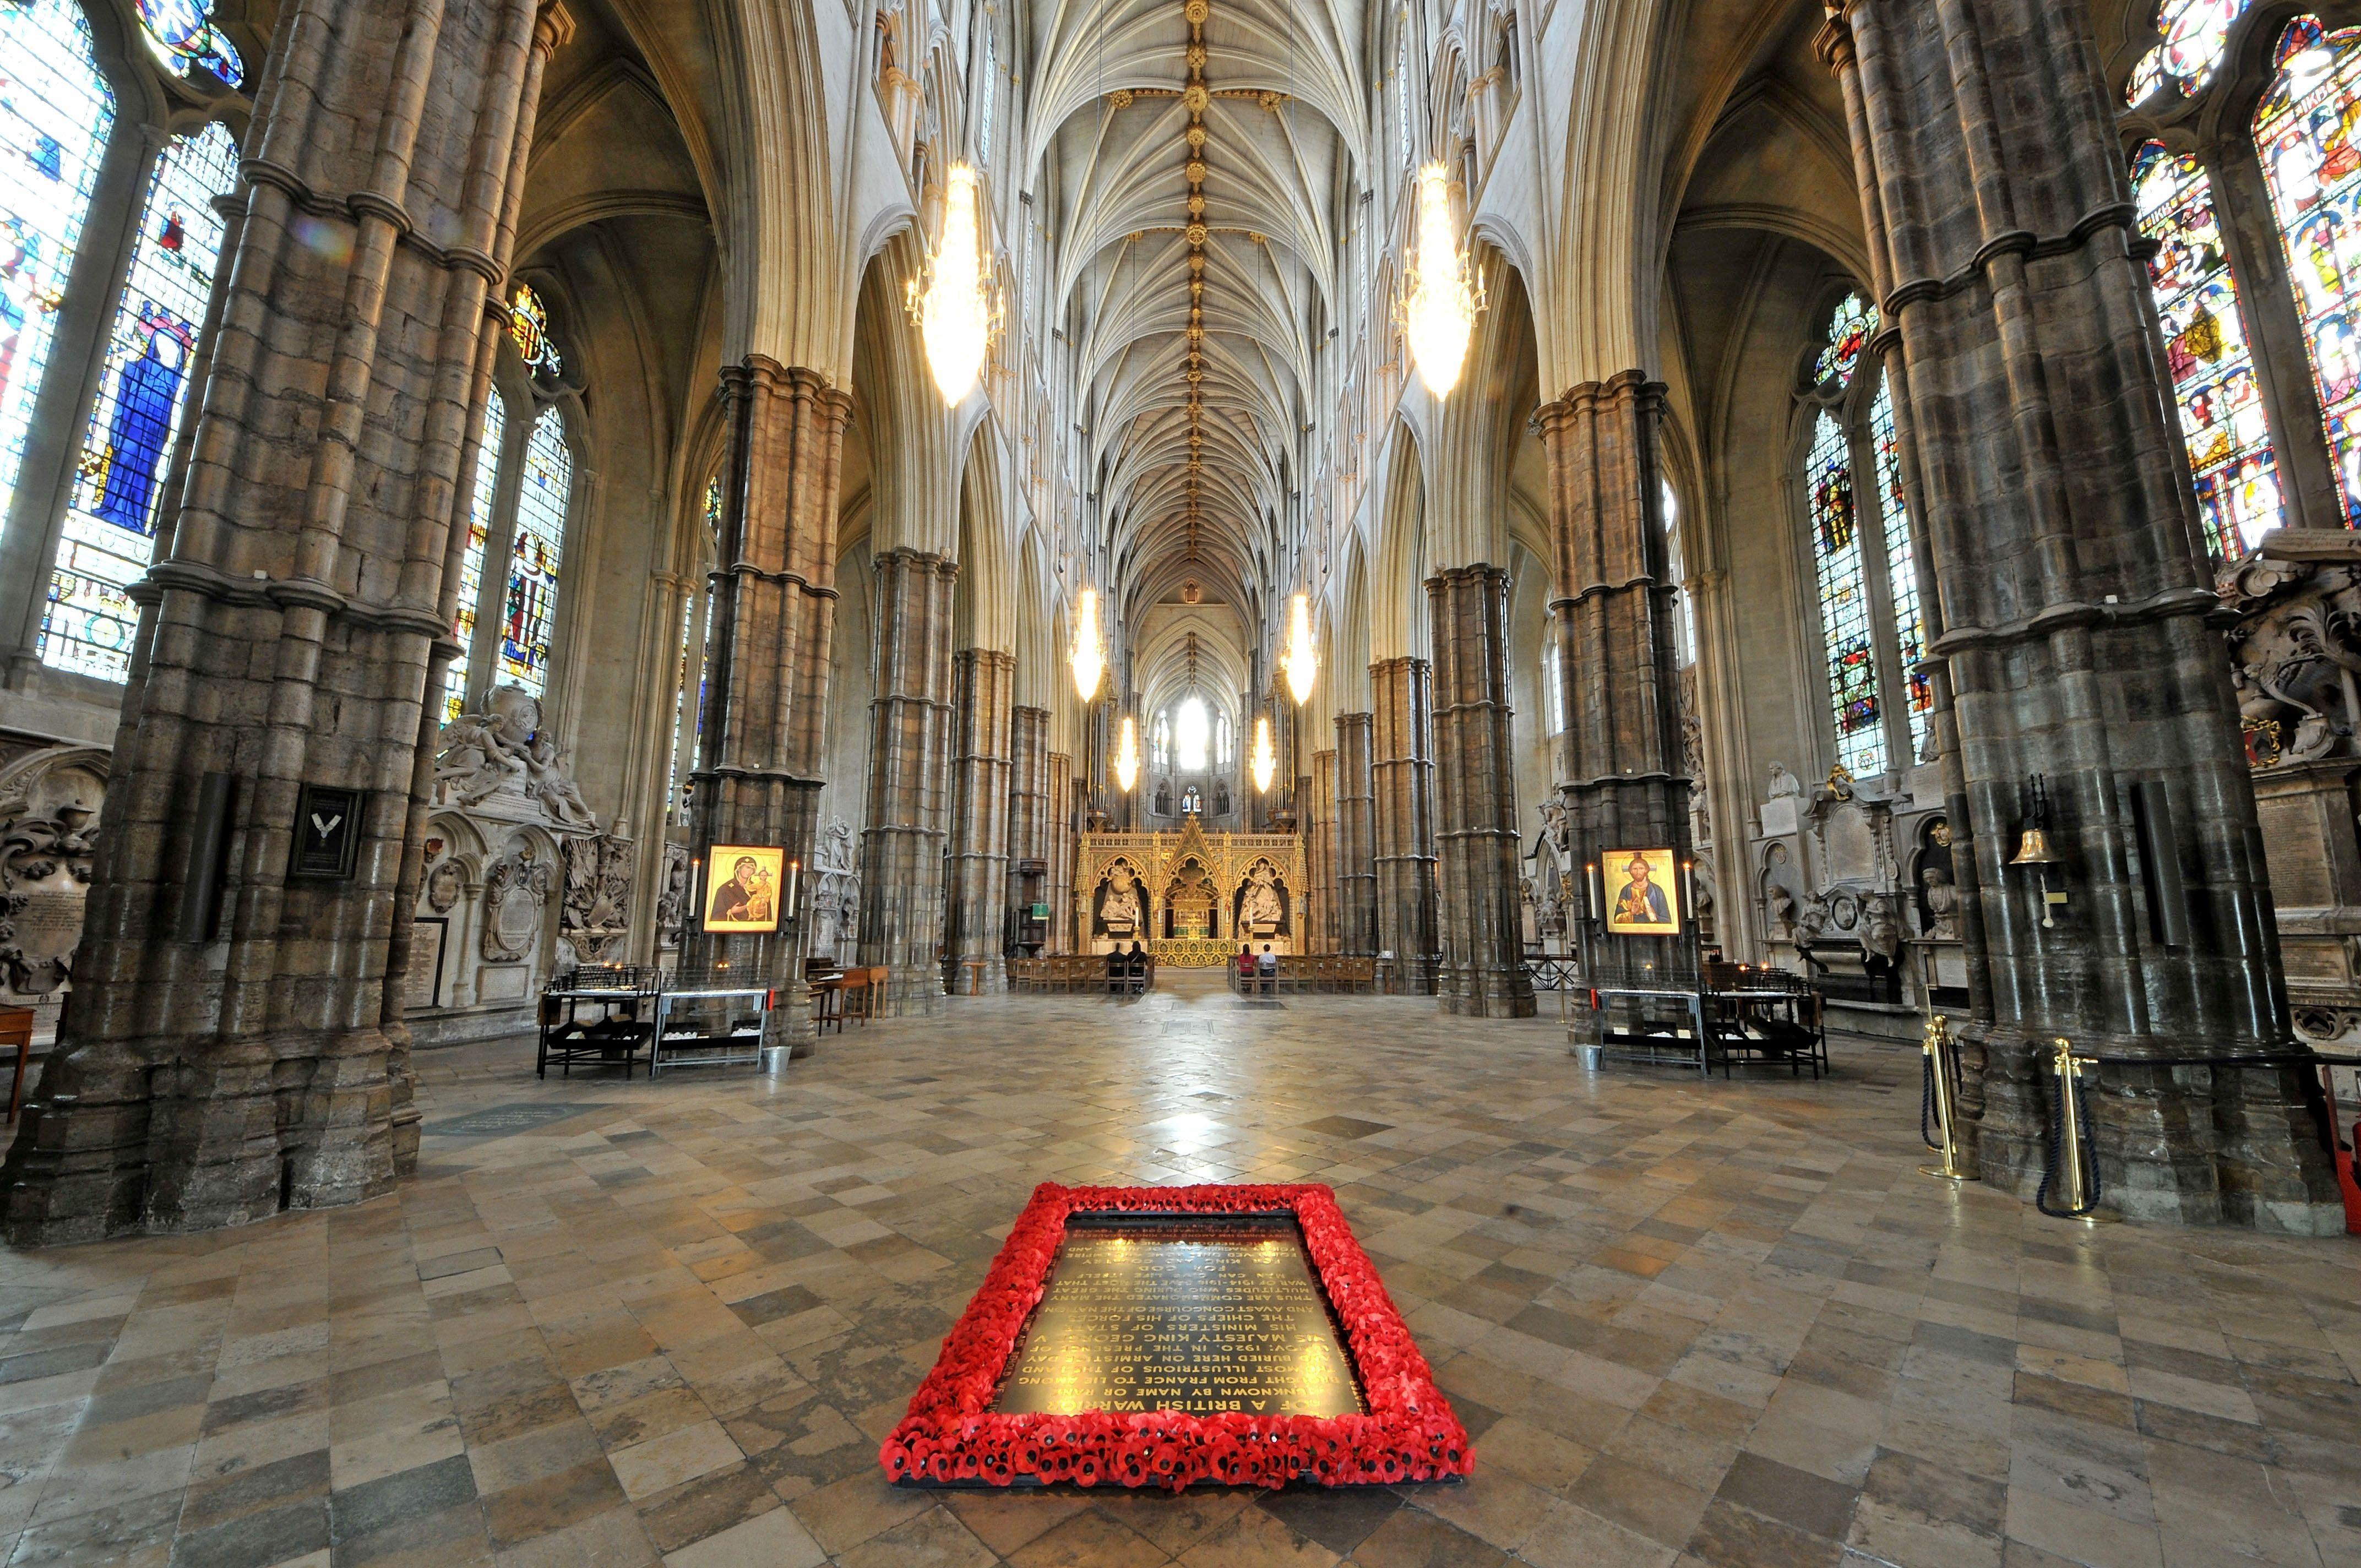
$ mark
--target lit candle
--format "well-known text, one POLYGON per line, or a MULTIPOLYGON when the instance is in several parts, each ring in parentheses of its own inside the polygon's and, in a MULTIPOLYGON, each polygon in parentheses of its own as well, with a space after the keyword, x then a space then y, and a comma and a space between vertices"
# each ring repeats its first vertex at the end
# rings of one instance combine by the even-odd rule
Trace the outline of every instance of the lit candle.
POLYGON ((1685 906, 1681 916, 1682 919, 1694 919, 1696 916, 1696 901, 1694 877, 1694 861, 1683 861, 1683 895, 1685 906))

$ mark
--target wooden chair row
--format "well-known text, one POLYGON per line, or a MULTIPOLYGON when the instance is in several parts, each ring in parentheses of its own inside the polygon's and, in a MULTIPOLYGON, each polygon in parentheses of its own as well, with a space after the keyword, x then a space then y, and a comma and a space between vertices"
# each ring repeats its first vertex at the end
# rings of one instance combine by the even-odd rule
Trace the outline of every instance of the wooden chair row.
POLYGON ((1007 959, 1008 981, 1011 991, 1045 992, 1085 992, 1115 987, 1141 990, 1153 989, 1157 961, 1150 956, 1144 959, 1144 972, 1136 978, 1126 973, 1119 979, 1110 969, 1108 954, 1073 954, 1007 959))
POLYGON ((1305 993, 1352 993, 1375 992, 1378 959, 1367 957, 1281 955, 1276 976, 1246 978, 1237 970, 1234 959, 1229 967, 1232 987, 1242 994, 1261 994, 1274 992, 1305 993))

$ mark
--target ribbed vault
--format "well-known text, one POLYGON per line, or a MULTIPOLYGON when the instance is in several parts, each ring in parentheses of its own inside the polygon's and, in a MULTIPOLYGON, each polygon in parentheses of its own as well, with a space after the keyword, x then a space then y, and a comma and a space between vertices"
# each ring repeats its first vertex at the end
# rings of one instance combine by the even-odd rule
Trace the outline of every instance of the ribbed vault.
POLYGON ((1117 613, 1144 630, 1155 605, 1178 605, 1187 583, 1225 614, 1193 618, 1205 668, 1218 638, 1224 680, 1245 673, 1300 521, 1297 442, 1307 417, 1317 342, 1338 313, 1326 296, 1348 202, 1359 188, 1351 149, 1367 145, 1361 42, 1367 22, 1360 0, 1070 0, 1036 10, 1038 59, 1027 187, 1044 192, 1063 228, 1054 313, 1077 337, 1091 444, 1087 455, 1117 613))

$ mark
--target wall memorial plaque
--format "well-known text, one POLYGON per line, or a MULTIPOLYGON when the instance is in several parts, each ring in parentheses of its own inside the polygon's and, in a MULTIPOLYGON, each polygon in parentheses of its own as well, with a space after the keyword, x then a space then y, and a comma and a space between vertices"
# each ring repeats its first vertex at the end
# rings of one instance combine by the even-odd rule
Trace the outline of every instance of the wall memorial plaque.
POLYGON ((941 1486, 1113 1485, 1178 1489, 1199 1481, 1269 1487, 1302 1481, 1332 1486, 1458 1480, 1474 1466, 1467 1438, 1327 1187, 1316 1185, 1078 1188, 1044 1184, 1036 1192, 879 1457, 895 1484, 941 1486))
POLYGON ((355 789, 304 784, 299 788, 290 876, 303 879, 349 880, 356 871, 360 838, 361 792, 355 789))
POLYGON ((446 917, 418 917, 413 920, 406 982, 406 1007, 413 1009, 441 1007, 443 959, 449 923, 446 917))

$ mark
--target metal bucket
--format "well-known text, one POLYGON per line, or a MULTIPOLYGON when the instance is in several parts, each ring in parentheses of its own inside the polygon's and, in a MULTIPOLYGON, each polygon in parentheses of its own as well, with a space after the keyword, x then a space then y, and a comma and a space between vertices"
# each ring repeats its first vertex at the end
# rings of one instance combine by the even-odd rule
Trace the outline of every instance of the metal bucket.
POLYGON ((1598 1072, 1603 1067, 1603 1047, 1598 1045, 1584 1045, 1577 1047, 1584 1070, 1598 1072))

